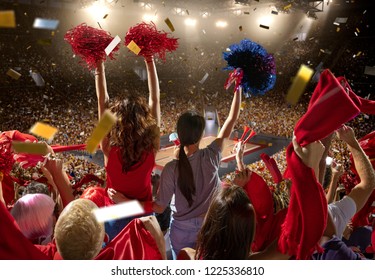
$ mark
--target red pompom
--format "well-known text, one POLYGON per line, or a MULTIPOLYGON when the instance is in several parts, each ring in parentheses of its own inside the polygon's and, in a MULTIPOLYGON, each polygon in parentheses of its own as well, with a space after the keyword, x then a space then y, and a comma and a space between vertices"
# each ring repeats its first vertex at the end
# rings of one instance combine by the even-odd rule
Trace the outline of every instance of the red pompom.
POLYGON ((152 22, 148 24, 143 22, 130 28, 127 33, 125 37, 125 47, 133 40, 141 49, 139 54, 145 57, 153 56, 157 56, 163 60, 165 60, 166 53, 167 51, 171 52, 177 49, 178 45, 178 38, 171 38, 167 37, 168 33, 164 32, 158 31, 155 24, 152 22))
POLYGON ((4 144, 0 144, 0 172, 4 174, 4 175, 9 173, 12 170, 14 162, 15 162, 10 148, 10 144, 8 143, 2 143, 4 144))
MULTIPOLYGON (((74 53, 82 58, 86 62, 89 69, 93 69, 96 68, 96 63, 99 61, 106 61, 106 56, 105 49, 111 42, 114 38, 106 31, 88 26, 84 23, 82 23, 74 28, 67 31, 64 38, 71 46, 74 53)), ((114 53, 120 49, 118 44, 114 49, 109 55, 110 59, 114 59, 114 53)))

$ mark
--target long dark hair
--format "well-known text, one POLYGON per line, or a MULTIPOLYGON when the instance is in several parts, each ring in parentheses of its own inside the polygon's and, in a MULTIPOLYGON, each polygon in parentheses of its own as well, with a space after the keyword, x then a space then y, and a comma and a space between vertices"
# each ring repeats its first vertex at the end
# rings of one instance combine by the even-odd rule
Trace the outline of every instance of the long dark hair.
POLYGON ((196 189, 193 173, 190 163, 184 150, 185 146, 194 144, 198 143, 202 136, 205 128, 205 121, 203 117, 194 111, 188 111, 181 115, 178 120, 177 125, 177 131, 180 142, 179 158, 177 166, 178 168, 178 185, 181 192, 188 202, 190 208, 193 201, 193 195, 195 195, 196 189))
POLYGON ((247 195, 243 189, 237 186, 231 187, 219 190, 217 194, 213 199, 208 210, 205 220, 198 235, 196 255, 197 259, 217 260, 244 259, 248 258, 255 233, 255 213, 253 208, 247 195))
POLYGON ((130 171, 131 167, 143 159, 144 155, 144 152, 150 152, 158 150, 159 129, 156 124, 156 121, 152 115, 149 107, 145 99, 139 96, 130 96, 121 100, 117 100, 111 108, 112 112, 117 113, 118 121, 110 134, 110 145, 120 147, 122 152, 122 162, 123 172, 130 171))

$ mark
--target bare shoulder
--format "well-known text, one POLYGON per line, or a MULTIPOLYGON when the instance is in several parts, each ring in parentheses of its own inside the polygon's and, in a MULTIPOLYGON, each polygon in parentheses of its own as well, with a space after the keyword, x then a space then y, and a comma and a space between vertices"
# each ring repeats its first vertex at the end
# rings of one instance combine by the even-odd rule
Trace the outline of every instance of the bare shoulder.
POLYGON ((156 225, 157 227, 158 225, 158 224, 157 220, 155 216, 144 216, 146 217, 141 217, 139 218, 142 222, 147 230, 154 230, 156 225))
POLYGON ((177 260, 195 260, 196 250, 188 247, 184 247, 186 248, 181 249, 177 257, 177 260))

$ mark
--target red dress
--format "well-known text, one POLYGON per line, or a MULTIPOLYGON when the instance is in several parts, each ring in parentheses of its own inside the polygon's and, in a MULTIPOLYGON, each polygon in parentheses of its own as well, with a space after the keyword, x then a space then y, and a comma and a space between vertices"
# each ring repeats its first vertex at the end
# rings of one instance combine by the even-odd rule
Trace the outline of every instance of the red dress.
POLYGON ((106 189, 112 188, 120 192, 131 199, 136 199, 140 201, 152 201, 152 195, 151 174, 155 164, 155 156, 154 152, 146 152, 142 161, 133 166, 129 172, 122 172, 122 155, 120 147, 111 147, 106 168, 107 176, 107 185, 106 189))

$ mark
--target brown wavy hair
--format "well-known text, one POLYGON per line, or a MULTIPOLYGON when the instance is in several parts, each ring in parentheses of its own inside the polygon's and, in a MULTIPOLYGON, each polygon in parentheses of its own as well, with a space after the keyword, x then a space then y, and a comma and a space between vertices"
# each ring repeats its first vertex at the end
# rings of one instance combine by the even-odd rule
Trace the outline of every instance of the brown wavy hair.
POLYGON ((232 260, 247 259, 250 253, 251 247, 255 234, 255 212, 245 191, 236 185, 231 187, 219 190, 213 199, 210 205, 204 222, 198 235, 196 257, 197 259, 216 260, 232 260))
POLYGON ((129 171, 134 165, 143 160, 145 156, 145 152, 153 152, 158 150, 159 140, 160 134, 155 119, 152 115, 148 104, 144 98, 140 96, 129 96, 124 99, 118 100, 110 107, 111 111, 117 115, 118 121, 110 133, 110 145, 120 147, 122 154, 122 162, 123 172, 129 171))

